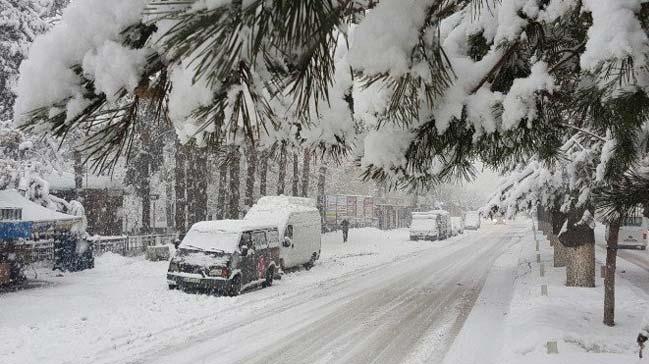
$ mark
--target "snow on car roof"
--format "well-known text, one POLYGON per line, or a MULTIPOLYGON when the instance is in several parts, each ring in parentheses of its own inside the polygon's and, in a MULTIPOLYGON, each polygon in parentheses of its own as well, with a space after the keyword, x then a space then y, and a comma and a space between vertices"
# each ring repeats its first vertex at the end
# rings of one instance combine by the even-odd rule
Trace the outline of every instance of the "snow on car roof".
POLYGON ((241 233, 248 230, 269 229, 276 229, 277 227, 271 224, 254 224, 249 221, 241 220, 217 220, 215 221, 203 221, 194 224, 184 237, 180 245, 181 248, 196 249, 208 251, 213 251, 234 252, 237 248, 239 244, 241 233))
POLYGON ((203 221, 195 223, 190 230, 194 230, 204 232, 232 232, 239 233, 243 231, 270 228, 275 228, 274 224, 270 223, 264 224, 255 224, 247 220, 216 220, 212 221, 203 221))

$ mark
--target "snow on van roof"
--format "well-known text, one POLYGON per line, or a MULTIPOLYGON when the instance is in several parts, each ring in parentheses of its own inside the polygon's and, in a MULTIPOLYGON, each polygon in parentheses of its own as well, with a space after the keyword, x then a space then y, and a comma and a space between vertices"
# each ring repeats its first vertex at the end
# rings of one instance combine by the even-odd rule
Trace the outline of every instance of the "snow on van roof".
POLYGON ((316 203, 314 199, 308 198, 280 195, 278 196, 264 196, 259 199, 255 205, 255 206, 260 207, 278 207, 289 206, 293 208, 303 207, 311 210, 316 209, 316 203))
POLYGON ((434 214, 445 215, 449 215, 449 212, 445 210, 432 210, 427 212, 429 214, 434 214))
POLYGON ((247 213, 244 219, 253 223, 274 224, 282 231, 288 223, 290 213, 304 213, 308 212, 312 213, 319 214, 318 210, 315 206, 315 201, 312 199, 288 196, 280 195, 282 196, 265 196, 260 198, 257 204, 253 205, 247 213))

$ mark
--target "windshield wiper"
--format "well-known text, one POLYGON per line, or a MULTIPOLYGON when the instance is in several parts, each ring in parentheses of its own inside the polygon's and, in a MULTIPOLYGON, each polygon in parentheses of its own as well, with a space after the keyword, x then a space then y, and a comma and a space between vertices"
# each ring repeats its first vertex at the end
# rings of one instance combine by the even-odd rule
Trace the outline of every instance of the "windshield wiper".
POLYGON ((201 251, 205 251, 205 249, 192 245, 188 244, 184 244, 184 246, 189 248, 192 249, 198 250, 201 251))
POLYGON ((184 246, 189 248, 205 252, 225 253, 225 251, 220 249, 206 249, 189 244, 185 244, 184 246))

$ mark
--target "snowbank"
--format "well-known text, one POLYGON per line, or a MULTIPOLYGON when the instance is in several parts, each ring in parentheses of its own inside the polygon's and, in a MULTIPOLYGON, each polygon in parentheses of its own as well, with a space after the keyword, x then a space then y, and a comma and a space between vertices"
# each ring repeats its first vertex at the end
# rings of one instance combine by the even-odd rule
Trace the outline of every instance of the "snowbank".
MULTIPOLYGON (((633 363, 637 358, 637 348, 635 341, 641 319, 648 305, 649 282, 644 281, 645 289, 640 289, 631 283, 622 273, 629 269, 641 270, 637 267, 633 268, 623 261, 619 262, 621 267, 626 265, 625 269, 619 269, 616 281, 616 327, 605 327, 602 322, 603 306, 603 280, 599 277, 600 267, 606 253, 602 250, 597 251, 598 266, 596 270, 598 274, 595 288, 585 288, 565 287, 565 268, 553 268, 552 262, 553 256, 548 240, 538 233, 541 261, 544 267, 544 273, 542 277, 540 265, 537 261, 534 240, 530 239, 523 245, 521 257, 518 265, 516 285, 509 312, 505 320, 505 337, 501 359, 497 363, 605 363, 609 364, 622 363, 633 363), (557 342, 558 354, 548 354, 548 342, 557 342), (541 285, 547 285, 547 296, 542 295, 541 285)), ((640 274, 646 277, 646 271, 640 274)))

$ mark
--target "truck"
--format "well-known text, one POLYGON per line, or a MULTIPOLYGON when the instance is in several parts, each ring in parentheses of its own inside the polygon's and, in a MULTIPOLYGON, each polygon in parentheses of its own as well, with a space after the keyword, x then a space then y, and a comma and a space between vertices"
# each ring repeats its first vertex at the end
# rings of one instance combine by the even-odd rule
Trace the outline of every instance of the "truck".
POLYGON ((480 228, 481 222, 480 212, 476 211, 468 211, 465 213, 464 224, 464 229, 469 230, 477 230, 480 228))
POLYGON ((280 266, 282 270, 303 267, 308 270, 315 265, 321 254, 321 217, 314 199, 288 196, 263 196, 250 208, 243 220, 256 223, 272 224, 277 227, 280 235, 280 266))
MULTIPOLYGON (((643 216, 641 206, 632 211, 622 219, 619 230, 618 239, 618 248, 625 249, 635 249, 646 250, 647 245, 648 219, 643 216)), ((606 238, 608 238, 609 229, 607 225, 606 232, 606 238)))

